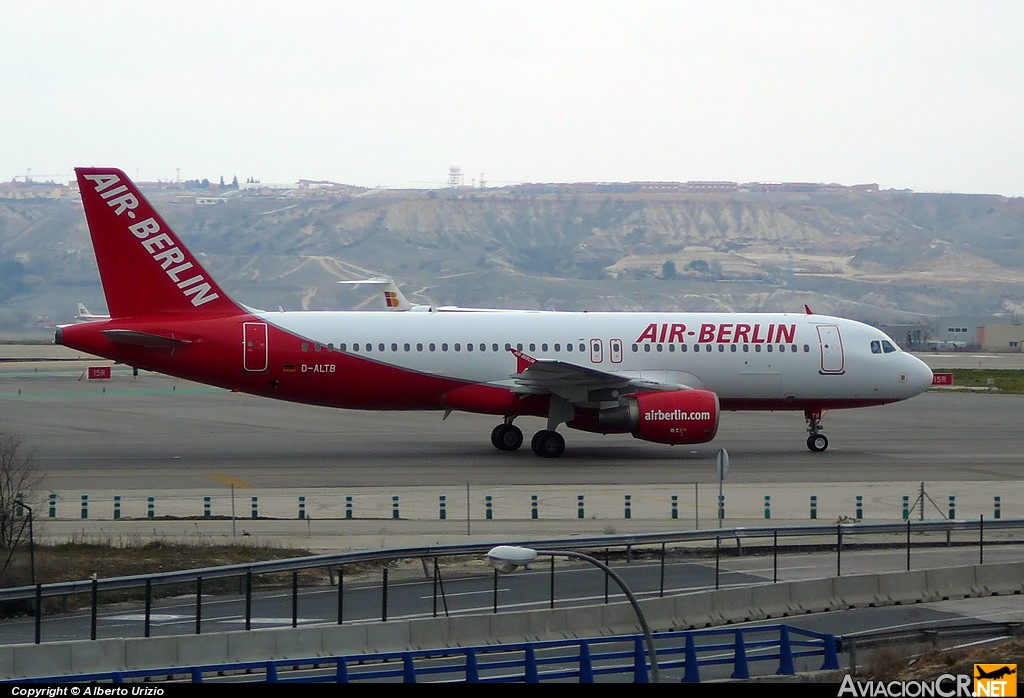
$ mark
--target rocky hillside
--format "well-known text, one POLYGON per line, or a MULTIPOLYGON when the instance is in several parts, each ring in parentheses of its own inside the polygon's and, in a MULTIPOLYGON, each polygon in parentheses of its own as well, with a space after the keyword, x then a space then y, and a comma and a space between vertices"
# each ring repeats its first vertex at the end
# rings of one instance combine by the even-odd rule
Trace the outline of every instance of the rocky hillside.
MULTIPOLYGON (((150 199, 230 294, 249 306, 294 309, 383 307, 376 291, 335 282, 383 274, 394 277, 411 300, 425 303, 503 307, 617 310, 801 310, 806 302, 816 312, 841 314, 873 322, 907 321, 924 316, 1024 312, 1024 198, 848 189, 812 192, 649 193, 581 193, 569 187, 384 191, 349 194, 234 196, 217 205, 197 205, 195 194, 150 192, 150 199)), ((79 300, 94 310, 106 309, 79 201, 73 195, 62 199, 0 199, 0 331, 17 335, 44 323, 69 321, 79 300)))

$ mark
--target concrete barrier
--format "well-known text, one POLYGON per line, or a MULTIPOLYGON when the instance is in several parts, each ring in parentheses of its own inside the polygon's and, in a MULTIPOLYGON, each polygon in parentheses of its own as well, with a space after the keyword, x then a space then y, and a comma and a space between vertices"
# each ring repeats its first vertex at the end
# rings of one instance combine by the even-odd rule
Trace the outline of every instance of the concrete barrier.
POLYGON ((836 606, 850 608, 862 608, 880 605, 882 601, 879 585, 879 574, 866 574, 833 578, 833 590, 832 595, 836 606))
POLYGON ((832 583, 831 578, 812 580, 802 580, 791 583, 790 600, 790 614, 793 615, 825 611, 833 609, 832 583))
POLYGON ((672 615, 669 619, 672 627, 680 629, 696 629, 708 627, 712 622, 713 613, 711 599, 711 595, 705 592, 697 592, 671 597, 674 601, 672 615))
POLYGON ((752 610, 760 617, 766 619, 782 617, 790 614, 791 602, 791 584, 765 584, 751 588, 751 602, 752 610))
POLYGON ((234 662, 256 661, 273 657, 280 656, 275 635, 262 630, 246 631, 242 630, 226 634, 227 648, 227 661, 234 662))
POLYGON ((975 596, 1011 594, 1019 594, 1024 593, 1024 563, 997 563, 974 566, 975 581, 972 590, 975 596))
POLYGON ((879 593, 884 602, 891 605, 911 604, 933 599, 933 595, 927 592, 925 588, 926 579, 924 571, 911 571, 907 572, 879 575, 879 593))
POLYGON ((925 570, 925 588, 932 596, 934 600, 942 600, 959 599, 969 596, 974 586, 975 578, 973 566, 967 567, 959 567, 925 570))

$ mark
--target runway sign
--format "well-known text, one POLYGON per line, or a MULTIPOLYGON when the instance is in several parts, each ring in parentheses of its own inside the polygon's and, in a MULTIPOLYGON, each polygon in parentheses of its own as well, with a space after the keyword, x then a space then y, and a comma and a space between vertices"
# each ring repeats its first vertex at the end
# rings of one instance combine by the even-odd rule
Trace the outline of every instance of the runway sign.
POLYGON ((933 373, 933 381, 932 385, 953 385, 953 373, 933 373))
POLYGON ((111 379, 111 367, 106 366, 104 367, 88 367, 88 380, 105 379, 111 379))

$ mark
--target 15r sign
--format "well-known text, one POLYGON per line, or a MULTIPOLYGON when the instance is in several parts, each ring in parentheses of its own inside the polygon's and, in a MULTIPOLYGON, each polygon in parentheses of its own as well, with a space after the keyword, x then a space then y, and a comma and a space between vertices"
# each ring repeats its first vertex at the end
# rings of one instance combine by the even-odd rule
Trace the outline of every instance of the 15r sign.
POLYGON ((953 373, 933 373, 933 380, 932 385, 944 385, 949 386, 953 385, 953 373))
POLYGON ((107 366, 102 367, 88 367, 88 380, 106 379, 111 379, 111 367, 107 366))

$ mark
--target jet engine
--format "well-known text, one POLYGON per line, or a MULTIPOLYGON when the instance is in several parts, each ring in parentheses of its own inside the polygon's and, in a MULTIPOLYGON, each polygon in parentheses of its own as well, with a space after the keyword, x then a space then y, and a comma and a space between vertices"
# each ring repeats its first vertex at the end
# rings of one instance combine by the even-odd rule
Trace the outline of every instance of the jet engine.
POLYGON ((717 394, 704 390, 694 389, 659 392, 648 392, 625 396, 619 406, 583 414, 578 413, 575 419, 567 423, 568 427, 600 433, 630 433, 637 439, 666 444, 694 444, 710 442, 715 436, 717 431, 720 411, 717 394))

